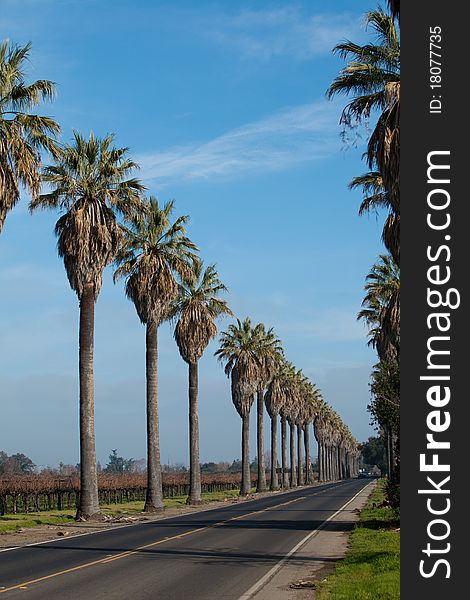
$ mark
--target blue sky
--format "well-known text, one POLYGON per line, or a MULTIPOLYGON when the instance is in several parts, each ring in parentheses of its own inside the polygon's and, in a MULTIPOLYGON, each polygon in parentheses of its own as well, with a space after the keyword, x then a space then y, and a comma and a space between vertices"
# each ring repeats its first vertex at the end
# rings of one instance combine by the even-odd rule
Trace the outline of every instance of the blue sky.
MULTIPOLYGON (((58 85, 57 100, 41 109, 61 122, 64 140, 70 140, 72 129, 104 135, 115 132, 117 145, 125 146, 141 166, 140 175, 149 191, 163 201, 175 199, 175 214, 190 214, 189 235, 198 245, 205 261, 215 263, 230 292, 227 299, 235 315, 274 327, 283 342, 288 357, 315 382, 360 441, 374 434, 366 408, 369 398, 368 379, 376 355, 366 346, 365 329, 357 320, 365 274, 383 248, 380 243, 381 217, 358 218, 359 193, 346 189, 350 179, 366 170, 361 160, 364 139, 342 142, 338 122, 344 99, 327 102, 324 92, 342 65, 330 50, 341 39, 365 40, 363 14, 373 6, 368 2, 175 2, 80 0, 1 0, 0 37, 20 44, 33 41, 29 77, 53 79, 58 85)), ((24 199, 8 217, 0 241, 0 347, 1 391, 0 450, 27 453, 39 466, 78 461, 78 301, 68 284, 63 266, 57 255, 53 229, 57 213, 29 214, 24 199)), ((108 268, 96 309, 95 359, 97 455, 103 464, 114 447, 125 457, 145 457, 145 333, 120 284, 114 285, 108 268)), ((216 342, 209 346, 200 364, 201 460, 231 460, 240 456, 241 422, 231 402, 229 383, 213 355, 216 342)), ((160 333, 160 409, 162 460, 187 463, 187 366, 179 357, 169 324, 160 333)), ((255 422, 253 418, 251 453, 255 455, 255 422)))

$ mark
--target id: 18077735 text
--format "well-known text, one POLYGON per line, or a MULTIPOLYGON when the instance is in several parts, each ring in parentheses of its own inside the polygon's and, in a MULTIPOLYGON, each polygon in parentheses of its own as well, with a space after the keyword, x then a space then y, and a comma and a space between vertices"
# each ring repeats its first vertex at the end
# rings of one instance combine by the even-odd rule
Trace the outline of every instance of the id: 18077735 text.
POLYGON ((433 26, 429 28, 429 87, 431 92, 431 96, 429 104, 429 114, 442 114, 442 96, 441 92, 442 88, 442 28, 439 26, 433 26))

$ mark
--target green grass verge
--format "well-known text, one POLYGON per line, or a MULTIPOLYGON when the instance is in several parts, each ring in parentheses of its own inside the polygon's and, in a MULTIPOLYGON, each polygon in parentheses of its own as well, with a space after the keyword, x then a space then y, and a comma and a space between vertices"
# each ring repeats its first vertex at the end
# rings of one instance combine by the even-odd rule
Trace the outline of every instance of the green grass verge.
POLYGON ((397 600, 400 596, 400 553, 399 512, 387 507, 381 507, 384 497, 384 482, 380 480, 367 504, 360 514, 359 522, 351 535, 349 549, 344 560, 339 563, 334 572, 318 585, 316 599, 321 600, 397 600))
POLYGON ((68 511, 40 511, 42 512, 11 514, 0 516, 0 533, 15 531, 21 528, 29 528, 42 525, 60 525, 74 520, 74 516, 68 511))
MULTIPOLYGON (((43 511, 31 513, 11 514, 0 516, 0 533, 15 531, 21 528, 29 528, 41 525, 59 525, 74 521, 74 512, 69 510, 64 511, 43 511)), ((118 517, 126 515, 130 516, 142 513, 144 505, 144 501, 128 502, 129 503, 103 505, 100 507, 104 515, 118 517)), ((204 502, 210 502, 217 501, 239 497, 239 490, 229 490, 221 492, 208 492, 202 494, 204 502)), ((164 499, 164 504, 165 508, 177 507, 186 505, 186 496, 178 496, 171 498, 164 499)))

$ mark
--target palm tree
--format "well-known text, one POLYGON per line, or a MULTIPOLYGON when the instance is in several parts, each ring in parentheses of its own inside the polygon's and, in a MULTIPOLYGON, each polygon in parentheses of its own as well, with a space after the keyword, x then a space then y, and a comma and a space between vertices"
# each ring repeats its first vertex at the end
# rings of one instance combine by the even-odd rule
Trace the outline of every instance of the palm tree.
POLYGON ((55 93, 55 84, 47 80, 38 80, 30 84, 25 83, 24 68, 29 56, 31 44, 27 44, 23 47, 8 44, 7 41, 0 43, 0 234, 8 213, 20 199, 20 186, 24 186, 35 200, 40 190, 41 150, 47 150, 57 157, 57 144, 54 139, 61 127, 50 117, 29 114, 29 111, 42 101, 51 100, 55 93))
POLYGON ((134 303, 139 318, 146 327, 146 399, 147 421, 147 488, 144 512, 155 512, 163 509, 162 479, 161 472, 158 409, 158 328, 162 322, 168 318, 171 306, 178 294, 178 278, 184 281, 190 281, 193 274, 194 264, 198 262, 195 252, 197 248, 186 236, 185 225, 189 216, 181 216, 171 223, 171 215, 174 206, 174 202, 167 202, 161 209, 156 197, 151 197, 145 205, 145 211, 130 217, 128 227, 123 227, 125 240, 116 262, 118 267, 114 275, 114 280, 124 276, 126 280, 125 287, 126 296, 134 303))
POLYGON ((298 413, 300 409, 299 388, 299 380, 301 372, 300 370, 294 372, 293 377, 289 379, 286 391, 286 400, 283 409, 289 428, 290 435, 289 440, 289 459, 290 464, 289 485, 291 487, 297 487, 298 480, 295 439, 295 430, 298 413))
POLYGON ((358 315, 358 319, 363 319, 369 328, 369 344, 375 348, 381 360, 394 360, 399 357, 400 347, 400 274, 398 265, 390 255, 380 255, 378 262, 374 264, 366 278, 366 295, 362 303, 362 309, 358 315))
POLYGON ((243 322, 237 319, 237 324, 230 324, 226 332, 222 333, 220 339, 220 347, 215 353, 220 362, 225 362, 225 374, 231 378, 231 390, 232 400, 237 411, 242 419, 242 470, 241 495, 248 495, 251 489, 251 483, 249 453, 249 415, 254 400, 254 396, 259 386, 262 364, 257 353, 258 340, 250 320, 247 316, 243 322))
POLYGON ((329 415, 331 410, 325 399, 319 398, 318 409, 314 422, 314 434, 318 445, 319 481, 329 481, 328 456, 328 427, 329 415))
POLYGON ((94 424, 94 375, 93 371, 94 333, 94 306, 101 288, 103 270, 114 260, 121 238, 121 232, 116 219, 117 214, 126 216, 141 207, 140 197, 143 187, 137 179, 126 177, 138 166, 126 157, 127 149, 114 147, 112 134, 104 139, 97 138, 91 133, 88 139, 74 131, 74 141, 58 152, 56 163, 44 169, 43 180, 51 186, 52 192, 35 197, 30 204, 31 211, 38 208, 58 208, 64 212, 56 223, 55 232, 58 238, 58 253, 63 260, 70 285, 79 298, 80 310, 79 341, 80 427, 80 474, 81 490, 77 518, 87 519, 99 516, 94 424))
MULTIPOLYGON (((271 419, 271 477, 270 488, 272 491, 279 489, 279 483, 277 475, 277 425, 280 412, 286 401, 286 380, 291 375, 292 371, 291 367, 286 361, 282 361, 272 378, 265 395, 265 402, 267 411, 271 419)), ((284 452, 285 442, 285 434, 283 440, 282 465, 284 474, 284 468, 287 461, 286 456, 286 452, 284 452)))
POLYGON ((297 429, 297 477, 298 485, 305 485, 305 479, 303 467, 303 462, 302 433, 304 428, 305 412, 305 400, 302 400, 299 407, 295 424, 297 429))
POLYGON ((282 477, 282 487, 286 488, 290 487, 290 482, 287 455, 287 424, 290 417, 293 398, 293 388, 295 384, 296 371, 294 366, 290 363, 286 362, 285 369, 280 378, 280 382, 283 400, 280 404, 279 412, 281 419, 281 455, 282 477))
POLYGON ((310 456, 309 425, 312 421, 315 415, 315 406, 316 396, 314 390, 316 390, 315 386, 304 376, 299 380, 299 407, 296 424, 297 426, 297 434, 298 438, 297 442, 298 478, 299 485, 309 484, 311 479, 310 472, 310 464, 311 460, 310 456), (304 435, 303 443, 305 452, 305 471, 303 470, 302 451, 302 432, 304 435))
POLYGON ((298 482, 297 463, 296 459, 295 438, 295 420, 297 415, 298 407, 290 403, 289 410, 287 420, 289 424, 290 438, 290 444, 289 448, 290 458, 290 487, 297 487, 298 482))
POLYGON ((278 367, 283 359, 283 351, 280 340, 274 333, 273 329, 266 330, 265 325, 262 322, 255 327, 253 334, 257 341, 255 351, 261 363, 257 394, 257 467, 258 471, 257 484, 257 492, 262 492, 266 490, 266 479, 264 449, 264 401, 265 391, 278 367))
POLYGON ((307 378, 301 373, 299 373, 296 389, 296 397, 297 399, 296 404, 297 409, 294 423, 297 430, 297 481, 298 485, 305 485, 305 480, 303 466, 303 460, 302 435, 304 428, 304 424, 306 417, 306 407, 308 395, 308 389, 309 383, 307 378))
MULTIPOLYGON (((399 161, 400 145, 399 124, 400 102, 400 42, 398 29, 392 16, 378 10, 367 13, 366 18, 367 25, 371 26, 377 38, 377 43, 360 46, 350 41, 343 42, 334 48, 334 52, 350 61, 326 92, 330 98, 339 93, 355 96, 342 112, 341 122, 347 127, 368 119, 373 111, 379 111, 379 117, 370 137, 366 155, 367 162, 371 170, 379 173, 383 187, 387 194, 387 201, 395 218, 395 228, 399 227, 400 202, 399 185, 399 161)), ((391 244, 388 249, 399 263, 399 248, 398 235, 390 238, 391 244)))
POLYGON ((290 482, 288 465, 287 438, 287 416, 289 409, 286 398, 286 401, 281 408, 280 412, 281 422, 281 463, 282 477, 281 479, 282 487, 286 489, 290 487, 290 482))
POLYGON ((189 424, 190 446, 190 489, 187 504, 199 504, 203 502, 201 492, 201 478, 199 458, 198 386, 198 363, 210 340, 216 336, 217 330, 214 320, 224 314, 229 315, 233 314, 225 301, 218 298, 219 294, 228 290, 220 281, 214 265, 210 265, 203 271, 201 262, 194 262, 193 276, 189 281, 179 286, 179 294, 172 309, 172 316, 178 318, 174 334, 181 357, 189 366, 189 424))
POLYGON ((320 391, 315 385, 308 381, 306 392, 306 399, 304 409, 304 422, 303 426, 304 432, 305 457, 306 465, 306 471, 305 484, 312 484, 311 460, 310 445, 310 426, 314 421, 320 409, 320 404, 322 399, 320 391))

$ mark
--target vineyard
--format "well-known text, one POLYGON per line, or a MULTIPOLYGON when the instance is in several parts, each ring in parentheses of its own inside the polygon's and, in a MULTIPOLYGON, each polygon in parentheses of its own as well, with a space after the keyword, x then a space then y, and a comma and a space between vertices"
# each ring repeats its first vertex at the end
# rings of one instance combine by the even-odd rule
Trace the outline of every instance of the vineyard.
MULTIPOLYGON (((48 510, 75 510, 79 498, 80 488, 78 476, 66 477, 55 477, 47 475, 13 476, 0 476, 0 515, 32 512, 48 510)), ((99 498, 100 504, 122 503, 132 501, 144 501, 146 490, 146 474, 131 474, 119 475, 99 474, 99 498)), ((232 490, 240 488, 241 474, 216 473, 209 475, 202 475, 202 492, 211 492, 232 490)), ((181 474, 163 473, 163 494, 166 498, 189 494, 189 474, 181 474)))

